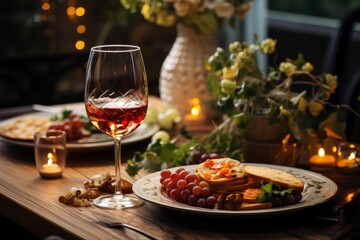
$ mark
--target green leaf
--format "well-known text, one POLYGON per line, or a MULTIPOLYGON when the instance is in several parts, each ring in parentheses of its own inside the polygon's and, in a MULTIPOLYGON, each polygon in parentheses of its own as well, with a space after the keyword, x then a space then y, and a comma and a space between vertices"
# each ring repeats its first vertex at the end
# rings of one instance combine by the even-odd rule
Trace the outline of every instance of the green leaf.
POLYGON ((262 192, 258 199, 258 202, 262 203, 263 202, 268 202, 272 200, 272 190, 274 183, 271 182, 264 185, 263 181, 261 184, 262 185, 261 188, 262 192))
POLYGON ((143 166, 141 162, 142 158, 142 154, 139 152, 135 152, 135 153, 132 159, 127 160, 127 164, 126 171, 129 175, 130 176, 135 176, 138 172, 140 170, 144 167, 143 166))

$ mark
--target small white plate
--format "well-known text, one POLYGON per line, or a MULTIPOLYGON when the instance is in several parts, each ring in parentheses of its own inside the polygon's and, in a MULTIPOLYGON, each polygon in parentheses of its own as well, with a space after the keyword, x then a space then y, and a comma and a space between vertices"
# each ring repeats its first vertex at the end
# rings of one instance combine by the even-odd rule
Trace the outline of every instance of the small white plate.
MULTIPOLYGON (((237 211, 201 208, 177 202, 167 197, 160 184, 160 171, 158 172, 152 173, 137 180, 133 185, 133 192, 139 197, 147 201, 161 206, 167 208, 191 214, 205 215, 213 217, 224 217, 247 218, 254 218, 269 217, 288 213, 311 207, 320 204, 329 200, 335 195, 338 189, 337 185, 330 179, 320 174, 306 170, 278 165, 250 163, 246 164, 243 165, 252 165, 263 166, 282 170, 290 173, 301 179, 305 182, 305 187, 302 193, 302 200, 298 203, 292 205, 267 209, 253 210, 245 210, 237 211)), ((181 166, 191 172, 195 172, 197 165, 181 166)), ((173 172, 179 167, 169 169, 173 172)))

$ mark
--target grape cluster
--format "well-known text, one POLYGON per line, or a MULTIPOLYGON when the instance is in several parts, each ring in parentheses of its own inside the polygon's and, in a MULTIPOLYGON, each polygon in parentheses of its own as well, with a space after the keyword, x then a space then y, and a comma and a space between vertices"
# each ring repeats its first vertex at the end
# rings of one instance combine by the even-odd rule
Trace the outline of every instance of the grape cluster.
POLYGON ((84 135, 82 131, 82 127, 83 128, 85 123, 83 119, 80 118, 77 114, 73 113, 71 113, 68 118, 65 119, 61 121, 54 122, 49 128, 49 129, 60 130, 65 131, 67 140, 75 140, 80 139, 85 136, 84 135))
POLYGON ((166 169, 161 171, 160 176, 160 182, 168 197, 175 201, 193 206, 205 208, 214 208, 217 202, 217 199, 209 188, 209 184, 205 181, 200 181, 195 173, 191 173, 183 168, 179 168, 174 172, 169 171, 171 170, 166 169))
POLYGON ((160 112, 159 112, 153 107, 149 107, 145 118, 143 122, 143 123, 148 124, 157 123, 160 127, 162 129, 166 130, 170 130, 173 128, 174 124, 180 120, 180 114, 178 110, 172 107, 169 107, 164 110, 160 112))
POLYGON ((202 149, 194 149, 191 154, 192 162, 192 163, 196 164, 201 163, 209 159, 221 158, 221 155, 217 153, 209 153, 202 149))
POLYGON ((300 192, 294 191, 290 194, 278 195, 273 195, 272 200, 272 207, 278 207, 290 205, 300 202, 302 198, 302 194, 300 192))

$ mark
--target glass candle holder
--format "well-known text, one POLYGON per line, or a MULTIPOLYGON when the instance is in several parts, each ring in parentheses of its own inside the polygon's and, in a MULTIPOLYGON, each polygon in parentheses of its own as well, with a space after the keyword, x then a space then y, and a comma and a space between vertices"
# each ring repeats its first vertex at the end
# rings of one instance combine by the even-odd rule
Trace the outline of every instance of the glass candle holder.
POLYGON ((360 169, 360 145, 354 143, 348 142, 342 142, 339 146, 338 152, 338 156, 337 167, 340 171, 347 173, 354 173, 359 171, 360 169))
POLYGON ((329 138, 326 139, 322 141, 314 140, 311 144, 309 151, 309 161, 310 167, 312 170, 319 171, 331 170, 335 169, 337 160, 338 142, 337 140, 329 138))
POLYGON ((66 135, 64 131, 56 130, 49 130, 47 131, 42 131, 34 133, 34 143, 35 157, 36 167, 39 173, 42 178, 60 178, 65 168, 67 151, 66 146, 66 135))

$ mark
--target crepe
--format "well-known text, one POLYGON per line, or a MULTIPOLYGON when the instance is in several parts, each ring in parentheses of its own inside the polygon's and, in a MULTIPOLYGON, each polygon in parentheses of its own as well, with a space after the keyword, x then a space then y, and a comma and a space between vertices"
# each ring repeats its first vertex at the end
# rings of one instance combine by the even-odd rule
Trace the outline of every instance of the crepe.
POLYGON ((26 116, 22 117, 16 118, 10 121, 3 122, 0 126, 0 136, 11 139, 29 141, 33 141, 35 132, 43 130, 47 130, 53 122, 49 118, 45 117, 33 116, 26 116))

